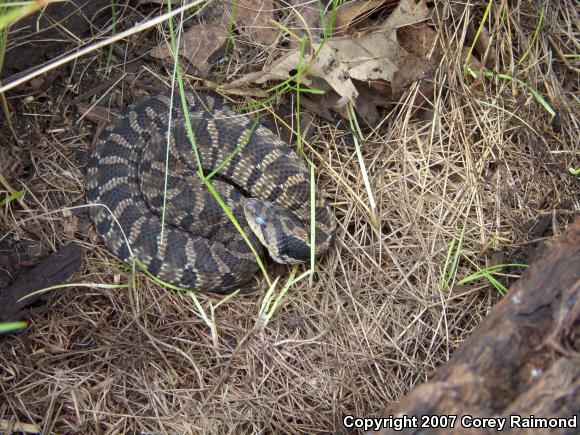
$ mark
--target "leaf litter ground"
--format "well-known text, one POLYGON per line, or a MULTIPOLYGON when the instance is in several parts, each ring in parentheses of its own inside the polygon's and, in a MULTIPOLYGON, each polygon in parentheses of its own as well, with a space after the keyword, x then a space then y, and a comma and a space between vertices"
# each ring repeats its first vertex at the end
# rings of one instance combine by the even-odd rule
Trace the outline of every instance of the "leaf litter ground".
MULTIPOLYGON (((326 90, 325 95, 301 94, 300 125, 296 124, 296 94, 287 92, 259 111, 264 122, 291 143, 297 139, 287 126, 301 129, 305 153, 317 166, 317 182, 334 208, 339 224, 337 247, 318 262, 312 286, 305 280, 293 285, 265 329, 254 329, 266 285, 258 278, 250 294, 236 296, 214 309, 218 344, 189 296, 164 289, 139 274, 135 276, 104 249, 83 212, 55 212, 84 202, 84 167, 97 124, 140 95, 167 88, 171 80, 171 62, 163 51, 168 39, 164 28, 136 35, 128 44, 116 44, 110 62, 105 54, 80 59, 6 94, 18 143, 4 133, 0 161, 4 184, 26 192, 19 200, 3 206, 0 218, 3 251, 17 251, 31 262, 73 240, 84 249, 82 265, 70 281, 81 283, 132 284, 133 289, 80 287, 51 292, 46 305, 25 313, 30 325, 26 330, 1 337, 0 431, 8 430, 17 420, 22 430, 98 432, 339 432, 343 415, 378 415, 387 402, 398 399, 447 360, 501 297, 486 279, 458 282, 490 265, 532 262, 578 213, 578 179, 568 169, 578 167, 577 107, 578 69, 574 37, 578 31, 572 2, 493 5, 482 30, 479 26, 488 5, 428 4, 427 16, 394 31, 386 25, 398 1, 348 2, 337 16, 337 30, 320 54, 341 63, 351 83, 343 89, 312 67, 301 84, 326 90), (356 99, 363 133, 359 146, 375 205, 373 210, 345 110, 345 95, 356 99), (529 90, 536 90, 558 113, 553 119, 529 90), (466 73, 466 63, 474 70, 492 73, 473 77, 466 73), (369 51, 357 59, 353 46, 369 51), (498 71, 522 81, 502 79, 498 71), (479 45, 468 59, 473 40, 479 45)), ((265 84, 254 78, 292 73, 284 61, 300 52, 300 44, 284 28, 309 39, 305 54, 312 55, 321 42, 316 2, 237 1, 237 8, 262 12, 232 15, 231 4, 222 2, 189 15, 184 24, 195 44, 181 52, 188 81, 197 87, 216 88, 247 107, 247 95, 263 95, 276 81, 265 84), (235 23, 229 49, 217 48, 230 33, 230 23, 235 23)), ((145 4, 138 8, 120 10, 116 26, 121 29, 160 13, 159 5, 145 4)), ((214 295, 197 296, 206 313, 221 300, 214 295)), ((498 279, 508 286, 522 270, 507 268, 498 279)), ((288 269, 268 265, 273 275, 288 276, 288 269)))

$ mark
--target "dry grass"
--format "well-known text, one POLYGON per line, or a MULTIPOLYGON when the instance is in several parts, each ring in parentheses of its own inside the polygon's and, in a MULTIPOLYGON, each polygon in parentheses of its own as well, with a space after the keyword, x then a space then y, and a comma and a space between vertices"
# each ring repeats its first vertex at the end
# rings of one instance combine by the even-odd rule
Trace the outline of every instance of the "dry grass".
MULTIPOLYGON (((459 59, 467 21, 482 14, 486 4, 464 10, 436 24, 446 54, 436 79, 431 121, 419 121, 412 117, 416 88, 365 138, 364 156, 380 219, 380 228, 374 227, 367 212, 367 197, 351 139, 344 125, 315 120, 308 143, 320 153, 318 182, 333 206, 339 222, 337 247, 320 260, 312 288, 305 280, 294 286, 266 328, 254 329, 264 285, 255 294, 235 297, 215 310, 220 346, 213 347, 211 333, 187 295, 162 289, 139 274, 132 289, 68 289, 51 294, 47 308, 26 315, 32 323, 26 331, 0 337, 0 432, 9 420, 35 424, 45 432, 119 433, 140 431, 161 433, 322 432, 342 430, 343 415, 377 415, 387 401, 396 400, 449 358, 488 313, 499 294, 485 281, 459 286, 455 281, 477 271, 462 258, 449 287, 442 284, 449 245, 463 236, 461 252, 481 266, 531 261, 536 245, 559 235, 578 212, 578 181, 567 170, 578 165, 578 58, 563 56, 578 52, 578 16, 572 1, 544 2, 546 14, 536 43, 521 66, 517 62, 531 42, 538 20, 538 10, 526 2, 493 5, 490 30, 498 55, 496 70, 508 72, 538 91, 558 112, 557 129, 532 95, 515 82, 489 77, 475 85, 463 75, 459 59), (534 233, 534 224, 546 214, 552 217, 552 226, 543 234, 534 233), (529 123, 539 134, 526 127, 517 117, 529 123), (480 101, 505 108, 498 111, 480 101)), ((99 243, 83 215, 45 214, 83 202, 83 168, 95 128, 88 120, 76 121, 70 103, 74 96, 107 79, 89 74, 101 62, 90 56, 56 72, 57 81, 39 88, 21 87, 7 95, 16 127, 32 131, 17 144, 8 136, 2 136, 14 164, 1 169, 11 187, 25 190, 24 206, 3 207, 0 217, 3 239, 41 245, 43 253, 73 240, 86 248, 82 267, 74 277, 76 283, 131 281, 130 275, 99 243)), ((241 39, 236 44, 247 51, 234 52, 224 80, 256 68, 276 56, 241 39)), ((108 91, 116 99, 143 80, 164 89, 167 73, 152 64, 130 77, 108 91)), ((205 309, 219 301, 216 296, 199 295, 205 309)), ((124 68, 118 64, 110 75, 124 68)))

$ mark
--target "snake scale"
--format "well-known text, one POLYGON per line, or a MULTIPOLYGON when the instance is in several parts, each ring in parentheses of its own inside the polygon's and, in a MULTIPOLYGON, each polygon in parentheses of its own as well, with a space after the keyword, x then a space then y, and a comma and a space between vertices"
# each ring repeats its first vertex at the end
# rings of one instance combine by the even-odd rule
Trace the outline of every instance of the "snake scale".
MULTIPOLYGON (((223 293, 232 290, 251 279, 257 269, 256 257, 198 175, 199 161, 205 175, 236 218, 248 240, 262 257, 265 245, 273 260, 283 263, 305 262, 310 258, 311 208, 310 172, 298 155, 272 132, 248 117, 234 112, 217 99, 205 94, 186 93, 188 112, 196 146, 191 145, 179 93, 169 92, 146 97, 127 107, 101 132, 89 162, 87 173, 87 202, 91 204, 90 215, 97 231, 109 249, 124 262, 131 264, 133 257, 139 260, 148 271, 162 280, 184 288, 223 293)), ((315 195, 315 256, 325 252, 332 245, 335 235, 335 217, 317 189, 315 195)))

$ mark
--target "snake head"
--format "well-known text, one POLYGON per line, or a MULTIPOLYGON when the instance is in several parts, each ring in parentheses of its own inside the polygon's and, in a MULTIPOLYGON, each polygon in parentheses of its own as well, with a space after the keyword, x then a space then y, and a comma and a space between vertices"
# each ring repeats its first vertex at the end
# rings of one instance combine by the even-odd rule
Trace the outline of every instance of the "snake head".
POLYGON ((310 257, 309 234, 305 226, 291 211, 281 208, 270 202, 251 198, 244 203, 244 213, 249 226, 260 241, 268 250, 270 255, 276 262, 284 264, 293 264, 307 261, 310 257))

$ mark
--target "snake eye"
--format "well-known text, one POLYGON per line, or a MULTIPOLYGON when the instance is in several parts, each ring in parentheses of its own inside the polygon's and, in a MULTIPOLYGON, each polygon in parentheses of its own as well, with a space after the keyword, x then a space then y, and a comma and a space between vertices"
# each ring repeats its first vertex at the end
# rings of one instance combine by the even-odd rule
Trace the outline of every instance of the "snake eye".
POLYGON ((256 216, 255 220, 257 225, 262 226, 265 224, 265 220, 260 216, 256 216))

